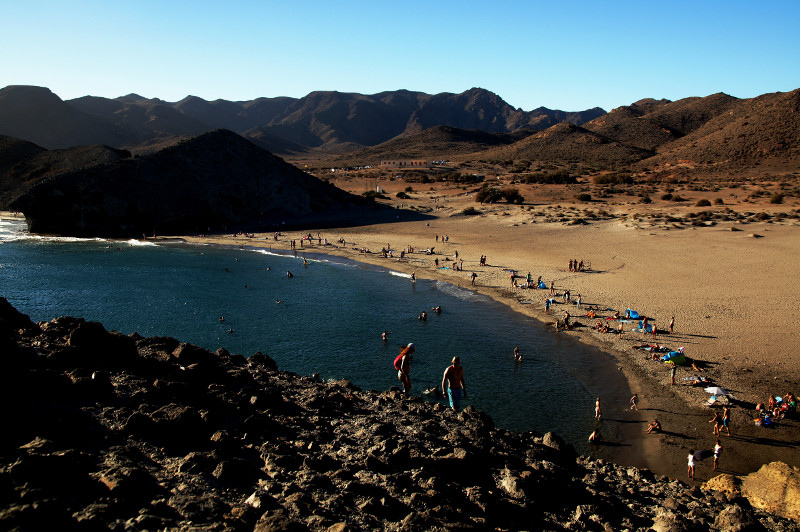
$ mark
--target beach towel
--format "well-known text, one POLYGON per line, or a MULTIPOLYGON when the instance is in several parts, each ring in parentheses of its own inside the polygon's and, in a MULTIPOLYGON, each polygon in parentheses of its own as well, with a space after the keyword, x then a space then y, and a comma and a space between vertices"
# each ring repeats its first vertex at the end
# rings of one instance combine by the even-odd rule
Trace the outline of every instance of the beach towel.
POLYGON ((676 365, 685 365, 686 363, 686 359, 684 355, 683 354, 679 354, 678 356, 671 357, 670 359, 666 360, 663 361, 666 363, 673 363, 676 365))

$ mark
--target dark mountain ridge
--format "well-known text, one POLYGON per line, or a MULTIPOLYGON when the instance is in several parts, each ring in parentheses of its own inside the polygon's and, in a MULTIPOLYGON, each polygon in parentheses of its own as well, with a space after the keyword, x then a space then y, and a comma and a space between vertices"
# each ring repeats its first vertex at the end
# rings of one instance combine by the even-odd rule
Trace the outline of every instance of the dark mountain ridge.
POLYGON ((483 89, 474 88, 461 94, 443 93, 432 95, 404 90, 384 92, 372 95, 331 91, 315 91, 302 98, 277 97, 238 102, 223 100, 207 101, 192 95, 173 103, 132 94, 112 99, 89 96, 64 101, 44 87, 9 86, 0 90, 0 134, 24 139, 49 149, 91 144, 104 144, 120 148, 127 148, 170 136, 193 136, 212 129, 223 128, 248 136, 251 130, 283 139, 293 146, 299 145, 339 153, 378 144, 399 136, 411 134, 438 125, 507 133, 522 127, 541 129, 564 120, 582 123, 604 113, 600 108, 574 113, 540 108, 532 113, 513 108, 497 95, 483 89))
POLYGON ((129 94, 112 100, 88 96, 64 102, 45 88, 10 86, 0 90, 0 133, 29 141, 46 148, 100 143, 141 153, 176 138, 189 138, 219 126, 230 128, 258 146, 276 154, 323 159, 354 165, 375 164, 382 158, 413 158, 446 159, 471 157, 581 162, 589 164, 666 168, 675 165, 706 168, 724 163, 733 169, 749 167, 765 157, 799 157, 800 113, 796 112, 799 89, 791 92, 766 94, 750 99, 739 99, 723 93, 674 101, 646 98, 607 113, 598 108, 573 113, 543 108, 525 111, 511 107, 497 95, 477 87, 459 94, 432 94, 401 90, 368 95, 317 90, 302 98, 262 98, 241 102, 223 100, 207 101, 191 95, 176 103, 129 94), (477 139, 476 131, 495 136, 477 139))
POLYGON ((120 237, 156 233, 161 235, 222 230, 256 222, 271 225, 348 208, 361 204, 362 200, 301 171, 230 131, 217 130, 169 145, 151 153, 133 157, 130 152, 99 145, 41 152, 19 158, 12 168, 0 176, 3 207, 24 212, 30 232, 80 236, 120 237))

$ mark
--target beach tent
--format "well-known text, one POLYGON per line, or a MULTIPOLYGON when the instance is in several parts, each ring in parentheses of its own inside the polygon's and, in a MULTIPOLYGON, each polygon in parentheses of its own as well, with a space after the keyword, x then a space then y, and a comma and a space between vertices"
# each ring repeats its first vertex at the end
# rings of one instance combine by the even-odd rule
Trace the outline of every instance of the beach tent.
POLYGON ((546 289, 547 287, 546 283, 544 281, 540 281, 539 284, 539 289, 546 289))
POLYGON ((629 308, 627 309, 626 310, 626 316, 633 319, 638 319, 640 314, 636 311, 632 310, 629 308))
POLYGON ((728 395, 728 392, 724 389, 720 387, 716 386, 711 386, 713 387, 707 387, 706 386, 705 391, 713 395, 728 395))

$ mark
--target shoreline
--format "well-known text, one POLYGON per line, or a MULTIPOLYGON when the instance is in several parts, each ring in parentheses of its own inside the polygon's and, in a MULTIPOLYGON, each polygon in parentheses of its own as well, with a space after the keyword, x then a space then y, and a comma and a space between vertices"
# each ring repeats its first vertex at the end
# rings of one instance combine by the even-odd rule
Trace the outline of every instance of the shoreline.
MULTIPOLYGON (((761 429, 752 424, 752 407, 772 393, 798 392, 797 357, 791 351, 800 336, 793 326, 791 310, 800 300, 798 284, 784 283, 785 271, 771 260, 777 247, 784 264, 800 258, 800 243, 795 243, 796 225, 750 227, 770 238, 756 239, 718 227, 664 233, 612 220, 581 227, 547 224, 525 227, 519 219, 484 216, 470 219, 440 217, 430 222, 401 222, 321 230, 331 243, 344 236, 347 245, 297 247, 298 253, 323 253, 444 282, 474 290, 546 325, 567 306, 558 302, 557 312, 546 315, 540 302, 549 291, 512 289, 504 268, 516 268, 523 276, 529 267, 562 290, 570 287, 574 298, 582 290, 585 304, 638 309, 654 317, 662 332, 674 307, 678 308, 675 335, 660 334, 658 340, 674 348, 685 345, 688 356, 700 360, 705 374, 733 393, 740 403, 733 408, 733 436, 721 438, 725 449, 719 472, 745 475, 772 461, 782 461, 792 466, 800 466, 800 428, 796 417, 782 422, 778 429, 761 429), (661 272, 655 277, 648 274, 666 254, 677 253, 688 256, 678 263, 702 272, 716 261, 721 268, 692 279, 683 287, 659 287, 659 276, 666 277, 667 284, 675 279, 675 272, 661 272), (580 257, 592 257, 592 273, 568 273, 562 259, 569 254, 561 249, 587 248, 580 257), (717 306, 740 317, 746 313, 729 301, 747 300, 748 327, 729 326, 708 311, 717 306), (358 253, 360 246, 376 250, 393 241, 395 251, 412 244, 414 262, 382 258, 379 253, 358 253), (716 284, 719 300, 688 304, 680 300, 688 292, 703 292, 703 283, 716 284), (434 269, 432 260, 450 258, 457 249, 464 260, 464 272, 434 269), (719 247, 719 241, 729 242, 736 237, 733 262, 701 246, 719 247), (656 296, 657 305, 643 305, 639 291, 656 296), (761 285, 738 282, 757 271, 761 285), (448 233, 454 237, 444 245, 430 238, 448 233), (477 286, 471 286, 466 274, 478 272, 477 286), (630 266, 642 259, 645 277, 630 266), (433 246, 437 255, 423 255, 417 250, 433 246), (489 266, 480 267, 477 256, 487 254, 489 266), (560 246, 541 245, 555 240, 560 246), (686 247, 687 241, 698 246, 686 247)), ((689 370, 679 367, 677 387, 668 384, 668 370, 631 348, 632 344, 648 342, 650 338, 626 331, 621 340, 614 334, 601 335, 584 326, 557 334, 568 334, 613 356, 632 390, 640 395, 640 410, 635 419, 619 423, 633 435, 641 428, 640 443, 648 464, 633 464, 685 482, 687 450, 711 449, 715 442, 707 422, 714 411, 700 404, 709 397, 702 389, 682 384, 689 370), (660 434, 644 436, 644 427, 657 416, 665 430, 660 434)), ((229 235, 161 237, 154 241, 182 240, 192 243, 272 248, 291 253, 288 238, 299 238, 300 231, 291 231, 274 241, 271 233, 260 233, 253 238, 229 235)), ((616 441, 608 441, 600 447, 624 458, 633 451, 616 441)), ((697 466, 696 485, 712 476, 708 460, 697 466)), ((603 405, 607 419, 628 410, 628 405, 603 405)), ((577 321, 585 325, 590 321, 579 316, 577 321)))
MULTIPOLYGON (((526 271, 514 263, 508 252, 501 254, 497 245, 486 245, 489 266, 481 267, 478 263, 479 247, 463 238, 463 229, 452 220, 435 219, 436 230, 421 222, 403 222, 336 229, 306 230, 303 234, 321 235, 331 243, 327 246, 315 244, 299 247, 300 231, 291 231, 275 241, 272 234, 258 233, 253 237, 225 235, 184 238, 188 242, 196 242, 278 249, 291 252, 289 239, 298 240, 297 253, 318 253, 345 257, 359 262, 377 265, 405 273, 415 272, 417 277, 443 281, 480 293, 546 325, 566 308, 575 309, 563 303, 556 304, 556 313, 545 314, 539 302, 550 290, 512 289, 504 268, 517 269, 523 277, 526 271), (383 258, 376 250, 399 239, 402 243, 391 246, 397 254, 409 244, 415 249, 408 260, 383 258), (440 264, 453 265, 453 254, 457 249, 464 260, 463 272, 434 269, 433 260, 439 258, 440 264), (429 241, 431 232, 448 233, 461 236, 444 244, 429 241), (477 284, 473 287, 466 275, 474 271, 478 274, 477 284), (417 251, 432 246, 436 255, 427 255, 417 251), (373 251, 367 254, 357 251, 363 246, 373 251), (346 245, 335 244, 340 237, 345 239, 346 245)), ((683 385, 683 378, 692 371, 679 367, 676 386, 669 386, 668 370, 659 362, 647 361, 643 352, 631 350, 631 344, 649 343, 650 337, 626 331, 620 340, 616 334, 601 335, 585 326, 557 334, 568 334, 611 355, 628 382, 632 391, 640 395, 640 409, 635 419, 625 420, 626 430, 640 446, 647 464, 634 464, 674 478, 685 479, 685 463, 688 450, 706 450, 714 447, 714 438, 707 423, 714 411, 699 404, 710 396, 700 388, 683 385), (644 435, 644 429, 655 416, 665 429, 660 435, 644 435), (635 433, 640 427, 641 435, 635 439, 635 433)), ((799 453, 796 444, 800 430, 796 418, 784 422, 779 430, 766 434, 752 423, 752 415, 746 406, 737 406, 733 410, 733 436, 721 438, 726 451, 720 472, 742 475, 755 471, 763 464, 778 460, 797 466, 799 453)), ((684 330, 693 321, 684 315, 680 319, 674 335, 659 334, 658 340, 676 348, 685 344, 687 355, 701 362, 705 375, 713 375, 714 383, 734 391, 741 405, 752 403, 777 380, 782 393, 791 390, 796 392, 798 384, 790 371, 782 371, 778 366, 772 375, 759 367, 750 368, 751 378, 735 379, 718 368, 721 362, 701 352, 720 338, 701 331, 684 330), (748 387, 749 380, 761 385, 748 387)), ((616 275, 595 265, 592 273, 571 273, 552 266, 543 266, 547 271, 544 279, 553 278, 559 291, 578 284, 572 291, 573 301, 579 290, 585 290, 584 305, 597 304, 604 309, 607 302, 578 283, 596 277, 616 275)), ((626 442, 608 441, 603 445, 617 448, 610 453, 624 459, 633 449, 625 448, 626 442)), ((707 461, 699 463, 696 484, 713 476, 707 461)), ((629 405, 604 405, 604 414, 617 416, 627 410, 629 405)), ((656 317, 660 332, 670 318, 659 311, 656 317)), ((606 222, 602 230, 616 232, 618 222, 606 222)), ((575 318, 582 325, 592 325, 583 316, 575 318)), ((549 227, 550 231, 560 231, 562 227, 549 227)))

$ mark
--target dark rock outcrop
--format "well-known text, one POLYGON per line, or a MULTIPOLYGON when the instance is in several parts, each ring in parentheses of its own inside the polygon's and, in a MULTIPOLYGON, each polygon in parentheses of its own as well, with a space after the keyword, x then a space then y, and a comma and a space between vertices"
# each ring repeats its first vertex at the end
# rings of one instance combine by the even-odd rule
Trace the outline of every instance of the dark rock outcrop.
POLYGON ((15 166, 11 175, 5 178, 19 184, 9 207, 24 213, 31 232, 81 236, 101 236, 110 237, 175 234, 224 230, 260 221, 268 226, 329 211, 345 210, 361 200, 303 172, 230 131, 216 130, 178 143, 141 157, 132 157, 129 152, 98 146, 43 153, 15 166))
POLYGON ((0 376, 4 436, 0 442, 0 528, 8 530, 145 530, 158 529, 215 530, 488 530, 719 530, 738 529, 799 530, 797 524, 753 507, 742 496, 730 500, 645 471, 578 457, 557 435, 517 434, 498 429, 487 415, 468 406, 461 414, 417 397, 406 397, 395 387, 383 392, 360 390, 347 381, 327 382, 278 371, 270 356, 258 354, 246 359, 221 349, 214 353, 167 338, 124 337, 77 318, 59 318, 35 325, 0 298, 0 321, 5 367, 0 376))

